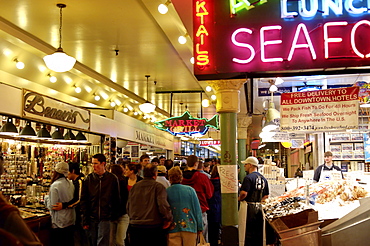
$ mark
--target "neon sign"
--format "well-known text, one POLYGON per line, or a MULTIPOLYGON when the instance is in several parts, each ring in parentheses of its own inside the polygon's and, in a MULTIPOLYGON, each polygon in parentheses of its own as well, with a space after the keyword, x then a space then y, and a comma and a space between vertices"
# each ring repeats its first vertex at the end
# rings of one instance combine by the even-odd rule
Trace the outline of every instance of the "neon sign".
POLYGON ((205 0, 199 0, 195 2, 195 16, 194 20, 195 26, 194 30, 195 30, 194 40, 195 58, 195 64, 201 69, 210 64, 210 57, 208 48, 210 41, 209 33, 211 22, 210 17, 210 13, 209 1, 205 0))
POLYGON ((219 129, 218 115, 213 116, 210 120, 203 118, 193 118, 187 110, 183 115, 176 117, 169 118, 161 121, 155 122, 155 127, 161 130, 166 131, 170 133, 175 136, 178 135, 186 135, 190 136, 194 134, 199 134, 204 135, 209 129, 211 127, 215 129, 219 129))
POLYGON ((256 5, 260 5, 265 3, 268 1, 266 0, 259 0, 251 2, 247 0, 229 0, 230 6, 230 10, 231 14, 236 14, 236 12, 243 10, 248 10, 253 9, 256 5))
POLYGON ((194 25, 195 33, 199 34, 195 41, 194 48, 196 54, 201 55, 201 51, 207 51, 207 66, 199 66, 200 59, 194 68, 194 72, 198 77, 202 75, 212 75, 216 78, 226 74, 232 77, 232 73, 257 74, 261 76, 265 73, 292 70, 316 69, 370 66, 370 9, 370 1, 360 0, 302 0, 298 1, 278 0, 253 1, 249 0, 229 0, 228 6, 221 0, 194 0, 195 13, 194 18, 198 18, 198 23, 194 25), (205 21, 212 15, 212 22, 201 28, 201 20, 197 14, 202 9, 207 9, 207 15, 203 15, 205 21), (207 30, 206 35, 203 30, 207 30))

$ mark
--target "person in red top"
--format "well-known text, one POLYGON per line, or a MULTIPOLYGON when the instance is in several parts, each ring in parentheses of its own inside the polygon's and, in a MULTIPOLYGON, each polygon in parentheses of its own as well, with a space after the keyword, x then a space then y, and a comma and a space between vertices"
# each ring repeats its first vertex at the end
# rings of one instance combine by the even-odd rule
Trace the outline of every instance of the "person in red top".
POLYGON ((194 155, 190 155, 187 159, 187 169, 183 173, 183 179, 182 184, 190 186, 194 188, 198 197, 200 204, 202 212, 203 226, 203 235, 208 243, 208 228, 207 215, 206 211, 209 210, 208 199, 212 198, 214 190, 213 185, 207 176, 197 170, 199 158, 194 155))

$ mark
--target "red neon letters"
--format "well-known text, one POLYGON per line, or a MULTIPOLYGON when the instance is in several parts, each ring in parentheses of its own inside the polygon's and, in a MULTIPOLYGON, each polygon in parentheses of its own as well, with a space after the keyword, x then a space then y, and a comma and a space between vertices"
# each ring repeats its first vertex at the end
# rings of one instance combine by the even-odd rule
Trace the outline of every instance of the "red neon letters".
POLYGON ((209 12, 207 8, 207 1, 203 0, 199 0, 201 1, 196 1, 195 8, 195 12, 196 12, 195 16, 197 25, 196 24, 195 45, 196 65, 200 66, 204 66, 208 65, 210 61, 209 58, 209 52, 206 47, 207 43, 209 42, 208 38, 209 34, 207 28, 207 19, 209 16, 209 12))

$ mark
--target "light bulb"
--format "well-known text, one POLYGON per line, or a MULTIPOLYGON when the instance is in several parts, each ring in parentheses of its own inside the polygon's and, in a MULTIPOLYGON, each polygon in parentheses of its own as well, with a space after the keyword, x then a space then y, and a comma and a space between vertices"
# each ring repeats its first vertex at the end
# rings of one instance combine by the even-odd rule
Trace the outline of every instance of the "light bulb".
POLYGON ((94 98, 97 102, 98 101, 100 100, 100 96, 99 95, 95 95, 94 98))
POLYGON ((55 76, 51 76, 50 74, 49 78, 50 76, 49 80, 50 82, 54 83, 58 80, 57 79, 55 76))
POLYGON ((164 4, 160 4, 158 7, 158 12, 162 14, 166 14, 168 11, 168 7, 164 4))
POLYGON ((191 57, 190 59, 190 63, 193 64, 195 63, 194 57, 191 57))
POLYGON ((187 41, 186 37, 185 36, 181 36, 178 38, 178 42, 181 44, 185 44, 187 41))
POLYGON ((212 91, 212 87, 210 86, 206 86, 206 88, 205 88, 207 92, 211 92, 212 91))
POLYGON ((138 111, 137 113, 135 110, 134 115, 138 115, 138 111))
POLYGON ((276 92, 278 90, 277 86, 273 84, 273 85, 270 86, 269 91, 272 92, 276 92))
POLYGON ((75 87, 75 92, 77 93, 79 93, 83 90, 79 87, 75 87))
POLYGON ((117 104, 113 101, 109 103, 111 104, 110 105, 111 107, 115 107, 116 105, 117 104))
POLYGON ((211 95, 211 100, 215 101, 217 99, 216 95, 211 95))
POLYGON ((275 85, 278 85, 283 83, 284 81, 282 78, 278 77, 275 79, 275 85))
POLYGON ((16 66, 18 69, 22 69, 26 66, 25 65, 23 62, 17 61, 16 61, 16 66))
POLYGON ((123 112, 127 113, 129 110, 128 108, 123 108, 123 112))
POLYGON ((204 99, 203 101, 202 99, 202 106, 205 107, 209 107, 210 105, 210 103, 208 99, 204 99))

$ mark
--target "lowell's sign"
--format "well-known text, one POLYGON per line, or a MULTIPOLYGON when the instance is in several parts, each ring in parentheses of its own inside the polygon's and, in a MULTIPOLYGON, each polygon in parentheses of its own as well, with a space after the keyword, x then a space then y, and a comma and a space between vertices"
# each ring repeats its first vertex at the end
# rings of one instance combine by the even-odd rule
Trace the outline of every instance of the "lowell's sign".
POLYGON ((23 89, 23 116, 28 118, 32 118, 38 120, 46 122, 55 123, 61 125, 69 126, 88 130, 90 121, 90 112, 87 110, 65 103, 48 97, 35 92, 23 89))

